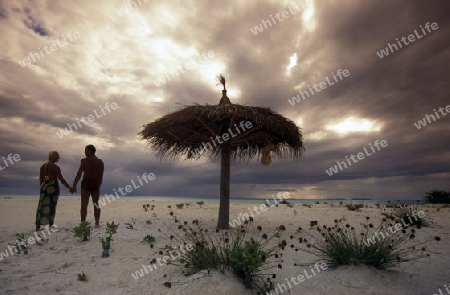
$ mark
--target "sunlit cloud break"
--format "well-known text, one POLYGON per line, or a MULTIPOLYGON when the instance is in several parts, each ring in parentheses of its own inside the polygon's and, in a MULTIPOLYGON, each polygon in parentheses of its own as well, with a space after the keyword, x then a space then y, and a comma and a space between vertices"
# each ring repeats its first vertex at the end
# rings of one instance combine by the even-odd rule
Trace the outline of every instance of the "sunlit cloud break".
POLYGON ((293 55, 289 57, 290 61, 289 65, 286 68, 286 73, 289 77, 291 74, 291 69, 295 67, 298 63, 298 58, 297 53, 294 53, 293 55))
POLYGON ((381 126, 375 122, 371 121, 367 119, 362 119, 351 117, 346 119, 345 120, 335 124, 329 125, 325 128, 328 130, 334 131, 338 133, 361 132, 370 132, 379 131, 381 130, 381 126))
POLYGON ((160 86, 160 85, 164 84, 177 76, 179 76, 179 72, 177 71, 180 71, 180 73, 184 73, 188 70, 195 69, 199 68, 205 65, 205 61, 209 58, 211 59, 211 58, 215 57, 215 52, 211 50, 207 52, 207 56, 206 54, 206 50, 204 50, 201 56, 199 54, 198 59, 199 64, 193 58, 184 64, 181 64, 177 66, 173 69, 164 73, 161 78, 159 78, 155 81, 154 82, 156 86, 160 86))

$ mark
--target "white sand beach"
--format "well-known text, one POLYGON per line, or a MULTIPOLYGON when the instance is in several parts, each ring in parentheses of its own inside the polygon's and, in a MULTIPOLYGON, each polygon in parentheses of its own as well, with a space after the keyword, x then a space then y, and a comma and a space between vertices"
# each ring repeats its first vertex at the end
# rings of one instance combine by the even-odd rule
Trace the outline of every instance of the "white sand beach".
MULTIPOLYGON (((23 233, 25 237, 34 237, 34 220, 37 200, 27 200, 1 199, 0 204, 1 225, 0 230, 0 249, 4 254, 0 263, 0 294, 130 294, 256 294, 256 292, 246 289, 241 281, 231 273, 222 274, 217 271, 201 272, 191 276, 183 276, 181 267, 171 265, 162 265, 137 280, 131 276, 153 259, 162 257, 158 250, 171 242, 159 230, 169 233, 169 228, 176 229, 167 206, 171 204, 173 213, 182 221, 199 220, 203 228, 215 229, 218 211, 218 203, 206 203, 201 207, 193 203, 182 209, 177 209, 174 202, 116 200, 102 208, 101 227, 95 228, 89 241, 83 242, 78 238, 73 237, 72 229, 79 224, 80 202, 72 200, 59 200, 55 222, 59 229, 47 235, 50 240, 42 245, 31 245, 28 254, 12 254, 8 250, 8 243, 15 243, 17 233, 23 233), (101 244, 97 238, 105 236, 106 221, 114 221, 120 225, 112 243, 110 258, 101 258, 101 244), (152 234, 156 239, 154 250, 141 241, 146 234, 152 234), (76 275, 83 272, 88 276, 88 281, 78 281, 76 275), (144 211, 143 204, 155 205, 154 210, 144 211), (128 229, 124 223, 132 223, 135 218, 134 229, 128 229), (164 286, 165 282, 171 282, 171 287, 164 286)), ((383 294, 431 294, 447 294, 444 285, 450 285, 450 246, 450 208, 434 205, 421 206, 432 225, 418 230, 413 242, 432 240, 426 246, 431 256, 401 264, 398 270, 383 271, 363 266, 343 266, 335 268, 330 267, 296 285, 280 294, 383 294), (441 237, 441 241, 434 241, 435 236, 441 237)), ((382 216, 383 208, 362 208, 360 212, 350 211, 343 206, 333 206, 325 204, 315 205, 310 208, 295 203, 292 208, 281 204, 255 216, 253 224, 262 226, 263 231, 282 225, 287 226, 284 234, 290 246, 289 236, 299 227, 314 234, 316 230, 309 227, 311 220, 317 220, 321 224, 332 225, 334 219, 345 217, 348 223, 356 226, 368 216, 376 223, 382 216)), ((274 283, 282 283, 307 271, 318 261, 316 257, 304 251, 286 247, 283 257, 283 268, 274 270, 277 275, 274 283)), ((230 220, 248 211, 250 204, 231 204, 230 220)), ((88 219, 93 224, 93 207, 89 205, 88 219)))

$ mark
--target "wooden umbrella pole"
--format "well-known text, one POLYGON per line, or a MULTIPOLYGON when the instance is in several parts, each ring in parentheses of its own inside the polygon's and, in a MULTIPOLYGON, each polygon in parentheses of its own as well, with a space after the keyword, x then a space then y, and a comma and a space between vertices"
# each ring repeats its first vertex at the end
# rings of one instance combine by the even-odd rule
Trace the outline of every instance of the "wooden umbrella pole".
MULTIPOLYGON (((229 229, 229 221, 230 187, 230 181, 231 159, 231 141, 227 141, 222 144, 221 149, 221 163, 220 186, 220 195, 219 214, 218 219, 217 228, 222 229, 229 229)), ((225 126, 228 126, 229 122, 224 123, 225 126)))
MULTIPOLYGON (((222 144, 220 152, 220 195, 219 214, 219 218, 217 221, 217 228, 222 229, 229 229, 230 211, 230 181, 231 159, 231 140, 227 140, 222 144)), ((226 132, 230 126, 231 122, 230 118, 226 118, 222 121, 222 125, 220 129, 221 133, 222 134, 226 132)), ((226 89, 224 95, 226 98, 226 89)))

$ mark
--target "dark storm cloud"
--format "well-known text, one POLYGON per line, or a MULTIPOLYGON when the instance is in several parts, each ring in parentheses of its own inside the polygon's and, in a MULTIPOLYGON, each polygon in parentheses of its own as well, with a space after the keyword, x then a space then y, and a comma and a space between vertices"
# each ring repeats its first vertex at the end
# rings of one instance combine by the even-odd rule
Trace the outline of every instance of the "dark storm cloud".
POLYGON ((262 167, 257 159, 232 164, 232 197, 266 197, 276 189, 292 189, 294 197, 320 197, 421 198, 424 191, 448 184, 450 116, 444 116, 419 130, 413 125, 436 109, 449 105, 448 40, 450 34, 449 1, 435 1, 431 3, 403 1, 388 2, 347 0, 343 1, 315 1, 311 21, 304 21, 305 8, 255 35, 250 30, 277 13, 289 10, 289 2, 262 1, 230 2, 225 6, 220 2, 187 5, 154 2, 145 3, 120 17, 115 10, 127 3, 121 1, 105 2, 77 2, 77 10, 67 4, 53 7, 52 13, 38 3, 18 2, 19 7, 0 6, 5 10, 26 11, 26 24, 37 33, 35 39, 25 38, 22 28, 11 15, 6 19, 9 36, 16 36, 17 40, 4 50, 6 58, 1 59, 2 76, 0 82, 0 157, 19 152, 23 160, 0 172, 1 193, 35 193, 36 171, 49 150, 58 148, 62 155, 61 166, 66 179, 72 182, 86 143, 95 143, 106 165, 103 193, 109 193, 146 172, 154 172, 157 180, 136 191, 136 195, 176 195, 217 197, 220 172, 219 162, 160 159, 137 138, 142 125, 191 103, 218 104, 221 95, 219 87, 214 88, 214 71, 209 78, 201 75, 203 68, 188 70, 158 86, 154 82, 164 74, 203 52, 213 50, 216 56, 208 61, 223 63, 231 102, 268 107, 301 124, 307 150, 300 160, 273 159, 271 166, 262 167), (59 32, 80 31, 79 43, 58 50, 39 60, 36 66, 19 67, 17 61, 46 44, 40 37, 50 33, 50 28, 59 32), (104 105, 108 101, 117 103, 120 108, 61 139, 54 133, 104 105), (325 171, 346 157, 361 151, 376 140, 387 140, 388 147, 329 177, 325 171), (408 36, 427 22, 438 22, 439 29, 381 59, 376 53, 403 36, 408 36), (380 131, 339 134, 325 128, 350 117, 366 118, 381 126, 380 131), (287 101, 314 83, 319 83, 339 69, 348 69, 351 75, 293 106, 287 101), (299 63, 286 76, 286 67, 295 52, 299 63), (238 89, 241 94, 234 96, 231 88, 238 89), (59 18, 71 19, 70 25, 59 18))

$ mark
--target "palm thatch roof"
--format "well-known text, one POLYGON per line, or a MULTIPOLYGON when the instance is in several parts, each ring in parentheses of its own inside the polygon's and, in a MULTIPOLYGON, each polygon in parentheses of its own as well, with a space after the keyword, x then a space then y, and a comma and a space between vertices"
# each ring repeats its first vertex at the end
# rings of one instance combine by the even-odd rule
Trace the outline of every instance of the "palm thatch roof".
POLYGON ((186 106, 179 110, 164 116, 151 123, 144 125, 142 131, 138 134, 162 157, 171 157, 186 156, 186 159, 197 158, 201 156, 215 157, 220 155, 221 145, 216 143, 216 147, 212 149, 205 149, 203 154, 196 153, 207 143, 211 143, 217 136, 221 137, 224 132, 231 132, 236 136, 230 139, 231 157, 235 159, 248 160, 261 154, 270 143, 270 150, 280 158, 285 157, 299 158, 304 149, 301 131, 294 122, 265 107, 254 107, 231 103, 226 95, 226 90, 222 90, 223 95, 221 101, 218 105, 196 105, 186 106), (252 128, 243 130, 239 127, 240 121, 252 123, 252 128))
POLYGON ((222 97, 218 105, 201 105, 197 104, 184 107, 178 111, 169 114, 151 123, 144 125, 139 135, 163 157, 177 157, 185 154, 187 159, 200 157, 206 155, 213 157, 220 155, 221 163, 220 190, 220 202, 217 229, 229 229, 230 177, 230 158, 248 160, 257 155, 261 155, 261 161, 265 166, 271 163, 270 153, 272 152, 279 157, 288 157, 299 158, 304 149, 302 135, 300 130, 293 121, 289 120, 267 108, 246 106, 237 104, 232 104, 226 94, 225 81, 224 76, 219 76, 219 84, 223 84, 222 97))

